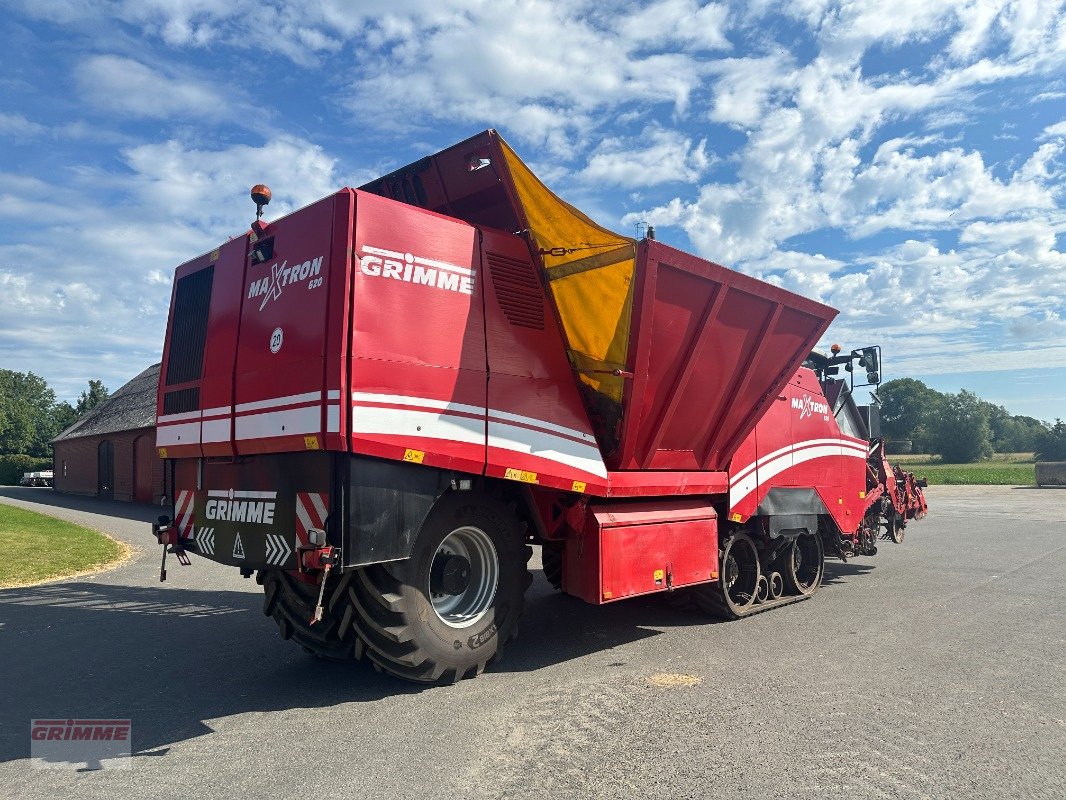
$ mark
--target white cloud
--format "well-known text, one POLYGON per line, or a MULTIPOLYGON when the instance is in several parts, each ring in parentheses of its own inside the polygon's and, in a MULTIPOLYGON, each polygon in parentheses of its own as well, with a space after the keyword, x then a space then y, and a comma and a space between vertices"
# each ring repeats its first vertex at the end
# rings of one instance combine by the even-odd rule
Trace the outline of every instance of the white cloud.
POLYGON ((268 182, 275 194, 267 214, 272 219, 337 190, 345 182, 335 169, 335 160, 316 145, 293 137, 277 137, 258 146, 238 145, 211 150, 190 148, 176 141, 142 145, 124 151, 127 173, 115 176, 84 169, 61 186, 37 179, 0 174, 0 216, 19 220, 22 243, 0 245, 0 349, 5 362, 23 370, 42 363, 61 397, 76 395, 88 377, 101 377, 113 388, 159 357, 174 267, 245 230, 255 214, 247 193, 253 183, 268 182), (109 202, 83 203, 88 194, 106 193, 109 202))
POLYGON ((1056 137, 1062 137, 1066 136, 1066 120, 1064 120, 1046 127, 1044 129, 1039 138, 1044 139, 1056 137))
POLYGON ((46 131, 45 126, 30 120, 21 114, 0 112, 0 135, 5 135, 20 139, 38 136, 46 131))
MULTIPOLYGON (((545 146, 564 157, 589 142, 594 120, 606 110, 637 102, 685 113, 706 69, 693 50, 707 44, 666 17, 666 25, 645 25, 643 37, 635 38, 618 29, 633 24, 624 13, 590 14, 588 3, 539 0, 513 0, 509 2, 468 4, 460 10, 443 11, 435 18, 410 17, 404 26, 380 24, 374 31, 389 55, 381 59, 378 49, 359 52, 357 80, 351 84, 351 107, 375 124, 394 127, 399 131, 417 129, 435 120, 500 125, 526 143, 545 146), (673 41, 678 45, 662 52, 642 49, 647 43, 673 41), (403 114, 382 115, 381 108, 403 109, 403 114)), ((691 4, 670 1, 655 6, 676 16, 691 4)))
POLYGON ((693 0, 659 0, 619 15, 617 31, 620 36, 639 45, 686 45, 711 50, 724 51, 733 48, 725 33, 728 10, 726 4, 714 3, 701 4, 693 0))
POLYGON ((692 182, 698 180, 715 159, 706 150, 706 139, 695 142, 679 132, 653 126, 631 141, 614 137, 602 141, 589 155, 586 167, 577 174, 578 179, 590 184, 627 187, 651 186, 672 182, 692 182))
POLYGON ((204 81, 165 74, 133 59, 112 55, 99 55, 87 59, 80 65, 76 73, 78 84, 93 102, 104 108, 134 117, 161 118, 179 117, 197 119, 214 124, 221 118, 230 118, 235 108, 234 99, 226 97, 219 89, 204 81))

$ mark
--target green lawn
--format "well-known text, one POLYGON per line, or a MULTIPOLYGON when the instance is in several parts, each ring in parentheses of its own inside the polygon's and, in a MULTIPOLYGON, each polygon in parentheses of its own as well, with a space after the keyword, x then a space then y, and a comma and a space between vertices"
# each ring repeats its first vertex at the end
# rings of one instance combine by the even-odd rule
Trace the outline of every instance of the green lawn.
POLYGON ((1030 453, 1028 464, 1012 457, 1023 454, 1005 454, 989 461, 972 464, 954 464, 930 463, 930 458, 918 456, 890 456, 889 461, 918 476, 926 478, 930 485, 942 484, 1005 485, 1035 485, 1035 466, 1030 453))
POLYGON ((94 570, 123 560, 129 551, 127 546, 100 533, 62 520, 0 503, 0 588, 30 584, 94 570))

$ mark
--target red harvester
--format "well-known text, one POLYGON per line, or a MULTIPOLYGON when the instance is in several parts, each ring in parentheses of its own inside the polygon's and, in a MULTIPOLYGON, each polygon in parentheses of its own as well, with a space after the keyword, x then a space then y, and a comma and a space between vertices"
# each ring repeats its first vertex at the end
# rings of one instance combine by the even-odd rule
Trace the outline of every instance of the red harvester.
POLYGON ((915 480, 885 462, 876 407, 855 405, 853 369, 878 384, 881 352, 874 347, 829 356, 811 352, 837 311, 648 238, 638 241, 605 230, 548 191, 495 132, 488 131, 355 190, 346 189, 269 224, 259 218, 270 191, 259 185, 252 192, 260 213, 248 232, 177 268, 159 387, 157 445, 167 464, 173 512, 154 527, 160 543, 187 564, 186 550, 257 575, 265 590, 265 608, 285 637, 324 657, 364 656, 393 675, 420 682, 451 681, 478 674, 514 635, 530 581, 531 544, 541 544, 545 577, 558 588, 595 605, 658 591, 731 619, 811 596, 821 583, 824 555, 873 554, 882 525, 898 539, 907 520, 925 515, 925 502, 915 480))

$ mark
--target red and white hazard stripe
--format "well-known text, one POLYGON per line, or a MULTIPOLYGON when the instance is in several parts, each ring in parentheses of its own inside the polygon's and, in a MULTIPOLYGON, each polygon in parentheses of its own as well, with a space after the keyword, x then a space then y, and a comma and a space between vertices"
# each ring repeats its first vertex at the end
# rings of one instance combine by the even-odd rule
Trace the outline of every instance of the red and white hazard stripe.
POLYGON ((310 545, 308 533, 309 529, 324 530, 328 511, 329 493, 309 493, 301 492, 296 494, 296 529, 299 546, 306 547, 310 545))
POLYGON ((190 490, 182 490, 177 493, 177 497, 175 505, 175 517, 179 535, 182 538, 190 538, 195 521, 194 509, 195 493, 190 490))

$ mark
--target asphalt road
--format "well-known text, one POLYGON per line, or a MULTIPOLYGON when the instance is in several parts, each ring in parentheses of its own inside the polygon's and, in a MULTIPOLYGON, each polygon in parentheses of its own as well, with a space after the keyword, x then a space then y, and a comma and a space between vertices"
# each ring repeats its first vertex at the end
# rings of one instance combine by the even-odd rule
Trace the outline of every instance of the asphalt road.
POLYGON ((409 798, 714 797, 1065 798, 1066 774, 1066 491, 983 487, 930 488, 931 515, 910 527, 903 545, 885 543, 876 557, 828 563, 825 583, 815 598, 734 623, 716 623, 671 609, 657 597, 594 608, 553 592, 538 571, 522 633, 502 663, 476 680, 445 688, 417 688, 377 674, 365 665, 320 663, 278 637, 273 622, 261 615, 260 587, 229 569, 196 559, 190 568, 169 561, 169 580, 158 584, 158 555, 145 525, 154 509, 57 497, 48 490, 2 490, 0 501, 35 507, 109 531, 141 548, 133 560, 109 573, 0 593, 0 796, 13 798, 312 797, 409 798), (31 717, 132 718, 134 756, 129 771, 33 770, 28 760, 31 717))

